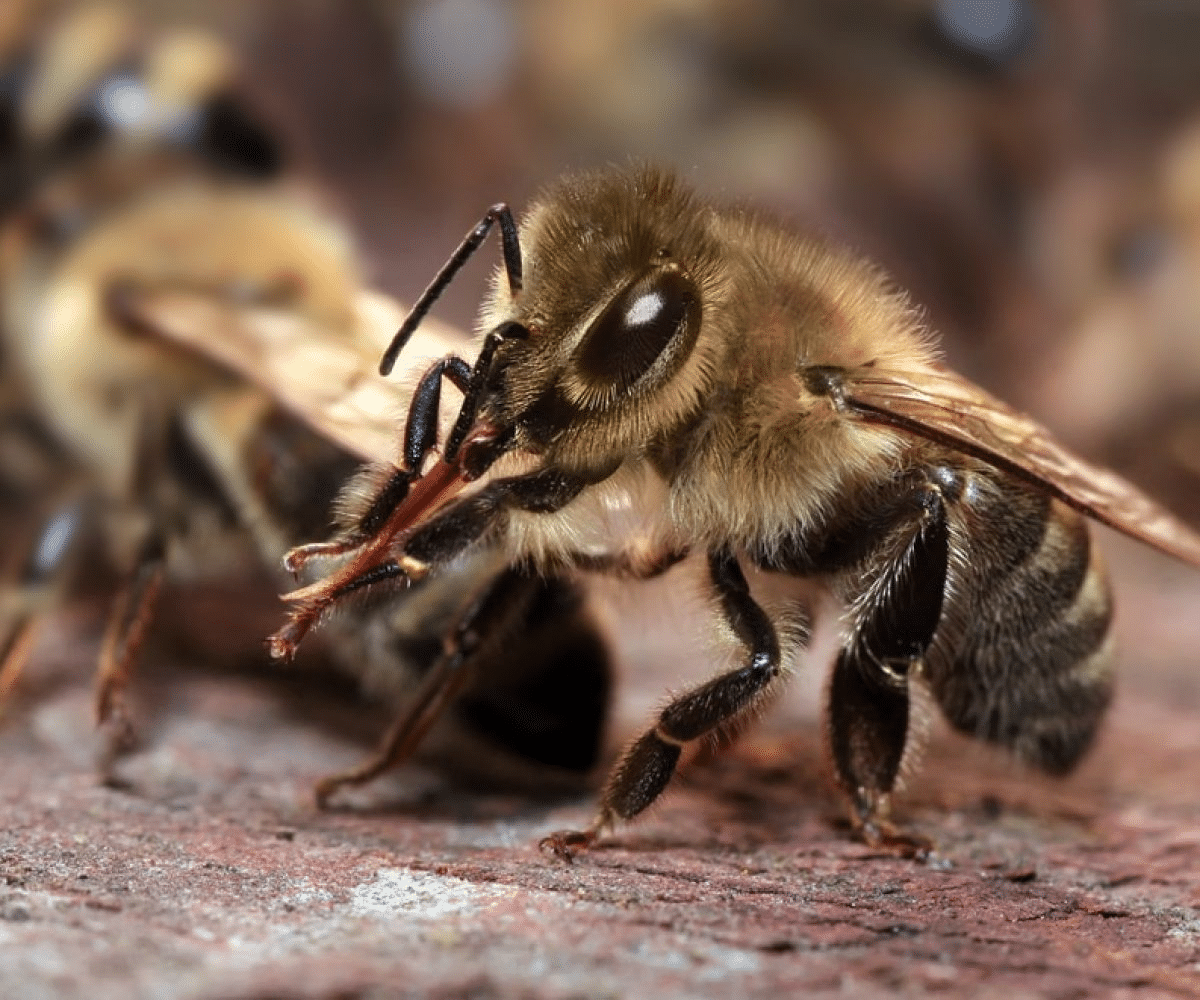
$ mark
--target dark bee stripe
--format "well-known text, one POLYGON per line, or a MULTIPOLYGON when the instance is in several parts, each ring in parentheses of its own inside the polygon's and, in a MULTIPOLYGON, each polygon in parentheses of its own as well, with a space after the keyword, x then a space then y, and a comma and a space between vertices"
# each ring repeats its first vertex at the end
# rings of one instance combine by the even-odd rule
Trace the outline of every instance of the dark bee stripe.
POLYGON ((290 542, 328 536, 332 523, 331 509, 341 486, 353 473, 358 464, 355 458, 320 436, 276 406, 262 420, 243 444, 243 460, 258 497, 290 542))
POLYGON ((1102 564, 1092 548, 1086 521, 1073 510, 1013 482, 1002 482, 985 473, 963 499, 961 549, 950 584, 944 625, 926 664, 933 692, 951 723, 969 734, 1006 747, 1025 760, 1049 772, 1062 773, 1073 767, 1089 746, 1111 696, 1112 678, 1108 639, 1113 609, 1102 564))

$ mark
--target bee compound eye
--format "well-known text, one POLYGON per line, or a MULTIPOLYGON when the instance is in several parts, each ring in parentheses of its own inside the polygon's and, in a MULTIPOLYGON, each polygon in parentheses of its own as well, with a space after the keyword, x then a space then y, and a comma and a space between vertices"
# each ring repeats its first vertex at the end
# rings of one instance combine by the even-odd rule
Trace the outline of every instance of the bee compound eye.
POLYGON ((49 144, 45 157, 51 164, 62 165, 86 157, 118 135, 144 128, 153 109, 153 101, 144 81, 129 66, 120 66, 96 82, 59 125, 49 144))
POLYGON ((575 362, 580 377, 593 387, 621 391, 627 390, 653 367, 664 354, 670 354, 670 361, 682 361, 698 333, 700 324, 700 295, 693 281, 676 268, 662 268, 651 271, 629 285, 618 294, 592 323, 576 351, 575 362))
POLYGON ((200 153, 208 157, 217 167, 251 179, 268 179, 280 173, 285 168, 286 156, 282 144, 267 125, 256 117, 252 110, 230 92, 214 95, 201 109, 191 139, 200 153))

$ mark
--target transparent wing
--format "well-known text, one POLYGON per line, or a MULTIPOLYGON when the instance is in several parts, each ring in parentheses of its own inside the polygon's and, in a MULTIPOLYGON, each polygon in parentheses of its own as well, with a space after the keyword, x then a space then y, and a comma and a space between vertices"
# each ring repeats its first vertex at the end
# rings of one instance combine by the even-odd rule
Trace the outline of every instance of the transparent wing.
MULTIPOLYGON (((367 461, 393 461, 397 457, 409 391, 401 382, 378 375, 379 359, 403 318, 404 308, 380 293, 362 292, 355 301, 355 321, 351 329, 332 329, 294 311, 241 304, 219 296, 189 289, 130 290, 122 297, 121 308, 146 329, 222 365, 250 380, 320 433, 367 461)), ((406 350, 405 357, 417 364, 463 348, 464 337, 428 318, 406 350)))
POLYGON ((1116 473, 1088 463, 1056 442, 1045 428, 950 370, 939 368, 920 373, 883 371, 865 367, 847 372, 838 390, 845 408, 865 422, 889 425, 946 445, 1008 471, 1018 477, 1041 486, 1071 506, 1121 532, 1191 564, 1200 567, 1200 535, 1116 473))

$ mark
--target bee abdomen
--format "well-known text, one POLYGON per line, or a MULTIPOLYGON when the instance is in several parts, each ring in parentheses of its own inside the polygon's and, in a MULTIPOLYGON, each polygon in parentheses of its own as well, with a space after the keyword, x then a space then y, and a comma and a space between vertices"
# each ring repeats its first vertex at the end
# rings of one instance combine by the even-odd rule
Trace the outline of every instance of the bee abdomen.
POLYGON ((1057 775, 1069 771, 1088 749, 1111 697, 1113 682, 1111 633, 1112 603, 1105 569, 1097 549, 1092 546, 1086 521, 1070 507, 1009 483, 981 510, 967 511, 975 537, 962 538, 963 551, 948 589, 945 625, 930 652, 928 667, 933 692, 951 723, 971 735, 1004 746, 1025 761, 1057 775), (1040 537, 1014 561, 1011 547, 1000 557, 995 546, 1006 537, 1032 537, 1033 518, 1041 519, 1040 537), (980 532, 980 522, 991 528, 980 532))

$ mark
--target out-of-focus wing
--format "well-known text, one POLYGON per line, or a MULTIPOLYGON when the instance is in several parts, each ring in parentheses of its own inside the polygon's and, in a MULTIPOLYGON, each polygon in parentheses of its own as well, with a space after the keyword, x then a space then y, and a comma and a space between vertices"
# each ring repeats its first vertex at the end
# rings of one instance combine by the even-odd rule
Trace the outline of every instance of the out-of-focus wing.
POLYGON ((837 391, 843 407, 865 422, 889 425, 966 453, 1040 486, 1073 507, 1123 533, 1193 565, 1200 566, 1200 535, 1113 471, 1090 464, 1055 441, 1047 429, 949 369, 939 368, 918 373, 877 370, 867 366, 845 372, 837 391))
MULTIPOLYGON (((213 295, 189 290, 163 289, 155 290, 122 290, 121 309, 146 329, 226 367, 257 384, 298 417, 341 446, 369 461, 394 461, 398 453, 409 389, 401 382, 378 375, 379 358, 404 316, 404 307, 380 293, 360 292, 355 302, 355 321, 352 329, 330 329, 294 311, 241 304, 213 295)), ((414 366, 467 346, 465 337, 427 317, 404 353, 414 366)))

